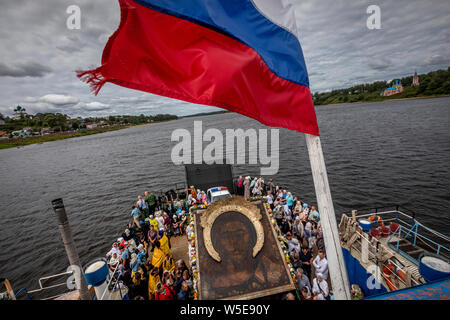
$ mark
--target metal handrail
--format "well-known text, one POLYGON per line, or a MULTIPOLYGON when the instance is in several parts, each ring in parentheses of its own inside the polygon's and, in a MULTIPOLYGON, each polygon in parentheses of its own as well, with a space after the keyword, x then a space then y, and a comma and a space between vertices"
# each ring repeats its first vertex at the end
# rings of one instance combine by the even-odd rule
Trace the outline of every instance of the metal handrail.
MULTIPOLYGON (((360 240, 363 241, 363 240, 368 242, 368 244, 371 248, 376 250, 377 247, 370 242, 367 237, 363 235, 357 231, 355 232, 360 236, 360 240)), ((407 267, 401 267, 393 261, 391 260, 393 259, 388 259, 389 263, 395 266, 396 268, 405 272, 403 269, 407 267)), ((404 281, 395 273, 394 272, 395 277, 403 283, 403 284, 407 285, 405 281, 404 281)), ((373 259, 374 257, 376 260, 376 254, 372 252, 369 249, 368 254, 371 255, 373 259)), ((411 282, 412 281, 417 285, 421 283, 417 282, 414 278, 411 278, 411 282)), ((353 242, 352 247, 354 246, 354 249, 360 252, 361 252, 355 245, 353 242)), ((377 242, 381 244, 383 243, 376 238, 372 238, 377 242)))
POLYGON ((359 215, 357 213, 357 217, 366 217, 375 215, 380 216, 387 214, 394 213, 398 213, 402 215, 411 219, 413 219, 413 217, 401 211, 397 210, 391 210, 389 211, 377 212, 365 214, 359 215))
MULTIPOLYGON (((39 289, 29 290, 27 288, 23 288, 19 289, 16 293, 16 297, 23 293, 27 296, 27 299, 31 300, 31 298, 30 294, 35 293, 54 288, 59 287, 60 287, 67 284, 67 282, 60 283, 55 285, 47 286, 48 287, 43 286, 42 281, 47 280, 54 278, 60 277, 64 275, 71 275, 73 274, 73 270, 70 271, 61 273, 53 275, 41 277, 38 281, 39 285, 39 289)), ((43 300, 47 299, 51 299, 49 298, 44 298, 43 300)), ((57 297, 61 295, 58 295, 54 297, 57 297)))
MULTIPOLYGON (((415 219, 415 218, 420 215, 418 214, 413 210, 407 207, 407 205, 405 204, 397 205, 399 204, 395 204, 393 205, 385 206, 369 208, 358 209, 359 212, 365 212, 369 211, 369 213, 376 214, 381 210, 387 209, 391 209, 395 208, 395 211, 401 211, 409 213, 409 217, 410 216, 415 219), (370 211, 374 211, 375 212, 370 212, 370 211)), ((436 217, 421 211, 420 216, 425 216, 433 218, 437 218, 436 217)), ((448 219, 447 217, 443 217, 444 219, 448 219)))
MULTIPOLYGON (((422 238, 430 242, 435 245, 436 245, 436 254, 438 255, 442 254, 440 253, 441 249, 447 250, 445 251, 450 252, 450 249, 430 239, 425 236, 418 233, 417 230, 419 224, 414 226, 409 230, 407 230, 407 233, 405 237, 409 235, 410 233, 415 235, 414 236, 414 242, 415 244, 416 237, 422 238), (416 227, 416 231, 412 230, 416 227)), ((399 251, 399 241, 400 243, 402 229, 407 229, 400 225, 399 224, 399 228, 390 236, 390 239, 397 235, 397 241, 396 250, 399 251)), ((418 262, 415 258, 414 261, 418 262)))
POLYGON ((396 214, 396 219, 406 225, 412 228, 415 227, 419 228, 419 226, 438 237, 448 242, 450 242, 450 237, 449 237, 430 228, 424 225, 420 222, 415 219, 415 216, 412 216, 403 212, 399 210, 388 210, 390 211, 377 212, 359 215, 357 213, 356 217, 361 218, 362 218, 375 215, 379 216, 383 216, 389 214, 396 214), (411 219, 413 224, 407 223, 409 222, 404 221, 398 217, 399 215, 411 219))
MULTIPOLYGON (((114 276, 120 264, 120 262, 118 262, 113 272, 110 271, 110 278, 106 287, 100 299, 101 300, 103 300, 104 297, 106 292, 108 291, 109 286, 114 278, 114 276)), ((120 287, 119 290, 121 290, 120 287)))
POLYGON ((71 275, 73 274, 73 270, 72 270, 70 271, 69 271, 61 273, 55 275, 47 276, 39 278, 38 282, 40 287, 39 289, 31 290, 27 292, 29 293, 33 293, 38 292, 49 289, 57 287, 64 285, 66 285, 66 282, 59 284, 54 285, 46 287, 45 288, 42 284, 42 280, 46 280, 62 276, 63 275, 71 275))

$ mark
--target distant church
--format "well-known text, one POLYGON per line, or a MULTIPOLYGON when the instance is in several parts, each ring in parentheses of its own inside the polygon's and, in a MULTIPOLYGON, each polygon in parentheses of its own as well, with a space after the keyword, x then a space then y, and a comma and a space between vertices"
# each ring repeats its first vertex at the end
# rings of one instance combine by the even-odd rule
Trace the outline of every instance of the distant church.
POLYGON ((20 120, 27 116, 26 109, 21 107, 22 106, 18 106, 14 109, 14 113, 13 118, 15 120, 20 120))
POLYGON ((412 86, 415 87, 419 86, 419 78, 417 72, 415 71, 413 78, 412 86))
POLYGON ((389 96, 397 94, 403 92, 404 90, 402 83, 401 84, 400 80, 394 80, 391 87, 384 90, 381 95, 385 96, 389 96))
MULTIPOLYGON (((389 96, 394 95, 400 93, 404 91, 404 88, 400 80, 394 80, 391 87, 388 88, 381 92, 381 96, 389 96)), ((412 87, 418 87, 419 85, 419 78, 417 72, 415 71, 413 78, 412 87)))

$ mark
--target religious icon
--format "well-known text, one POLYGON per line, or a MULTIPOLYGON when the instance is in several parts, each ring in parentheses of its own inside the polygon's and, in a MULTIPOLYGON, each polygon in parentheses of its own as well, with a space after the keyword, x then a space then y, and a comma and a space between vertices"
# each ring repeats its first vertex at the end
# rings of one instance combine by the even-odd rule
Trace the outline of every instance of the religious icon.
POLYGON ((199 289, 201 299, 244 299, 255 298, 286 291, 292 290, 294 287, 283 256, 264 207, 261 203, 257 205, 249 203, 240 198, 224 199, 196 216, 198 243, 199 289))

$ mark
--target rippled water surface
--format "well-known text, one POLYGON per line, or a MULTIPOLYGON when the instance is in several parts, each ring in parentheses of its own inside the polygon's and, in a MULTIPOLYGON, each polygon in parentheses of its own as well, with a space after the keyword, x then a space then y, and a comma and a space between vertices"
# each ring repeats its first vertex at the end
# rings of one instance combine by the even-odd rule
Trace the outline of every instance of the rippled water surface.
MULTIPOLYGON (((184 169, 171 163, 170 152, 175 143, 170 141, 172 131, 177 128, 185 128, 193 132, 193 121, 202 119, 204 128, 218 128, 225 134, 225 128, 267 128, 258 122, 236 114, 227 113, 186 119, 71 139, 33 145, 18 149, 0 150, 0 277, 8 277, 17 291, 20 287, 36 288, 39 277, 64 271, 68 263, 51 206, 51 200, 59 197, 63 198, 79 253, 83 264, 106 253, 111 243, 123 230, 128 220, 130 208, 137 196, 147 190, 171 189, 176 182, 184 183, 184 169)), ((401 204, 415 211, 420 221, 446 234, 450 234, 450 121, 450 98, 439 98, 389 102, 317 107, 317 112, 322 142, 335 208, 338 214, 349 210, 393 204, 401 204)), ((274 180, 310 204, 315 201, 314 189, 304 135, 296 132, 280 129, 280 169, 274 180)), ((257 166, 234 166, 234 174, 260 174, 257 166)))

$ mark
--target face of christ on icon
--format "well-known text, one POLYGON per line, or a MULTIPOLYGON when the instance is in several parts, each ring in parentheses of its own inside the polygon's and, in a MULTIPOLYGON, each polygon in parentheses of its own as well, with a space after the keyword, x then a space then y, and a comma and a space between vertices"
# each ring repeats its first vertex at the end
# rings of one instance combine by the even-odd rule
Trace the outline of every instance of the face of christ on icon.
POLYGON ((213 247, 219 253, 222 260, 220 263, 222 265, 225 272, 218 276, 214 282, 214 287, 223 287, 234 286, 245 283, 250 280, 254 272, 255 260, 252 255, 253 248, 256 243, 256 232, 250 220, 245 216, 237 212, 226 212, 217 218, 213 225, 211 234, 213 247))

